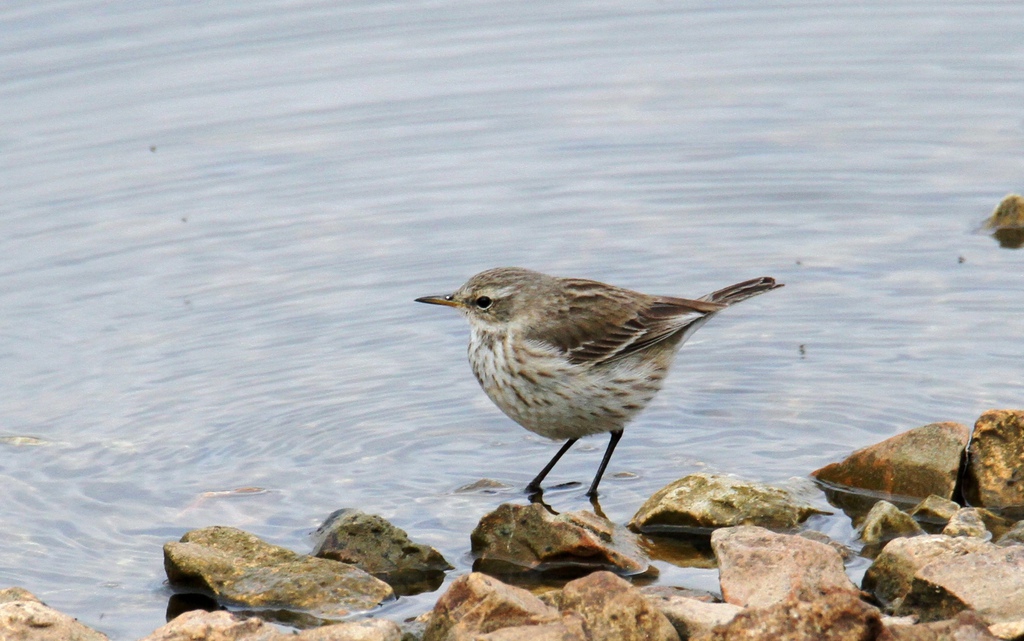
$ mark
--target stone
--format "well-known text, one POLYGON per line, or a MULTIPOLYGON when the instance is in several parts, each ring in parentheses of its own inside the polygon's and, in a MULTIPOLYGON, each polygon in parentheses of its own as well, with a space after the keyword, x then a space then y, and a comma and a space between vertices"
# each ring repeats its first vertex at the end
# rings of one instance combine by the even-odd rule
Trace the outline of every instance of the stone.
POLYGON ((978 508, 961 508, 952 516, 942 532, 943 535, 954 537, 973 537, 987 540, 991 539, 992 535, 985 526, 978 508))
POLYGON ((333 624, 294 633, 282 631, 258 617, 247 617, 225 611, 210 612, 195 610, 181 614, 140 641, 402 641, 402 632, 396 623, 382 619, 371 619, 333 624))
POLYGON ((1002 247, 1017 249, 1024 245, 1024 197, 1010 193, 998 205, 991 216, 983 223, 983 228, 992 230, 994 236, 999 242, 1002 247))
POLYGON ((629 529, 637 532, 652 533, 678 532, 683 533, 705 533, 710 529, 740 525, 757 525, 778 530, 791 528, 820 511, 798 500, 789 491, 724 475, 697 473, 678 480, 658 490, 639 509, 628 524, 629 529))
POLYGON ((459 641, 472 639, 505 628, 521 626, 533 626, 560 622, 562 618, 557 609, 546 604, 527 590, 508 585, 494 578, 481 573, 474 572, 457 578, 437 601, 432 611, 422 641, 459 641))
POLYGON ((947 499, 951 499, 958 477, 963 453, 970 437, 969 428, 957 423, 945 422, 922 426, 897 435, 881 442, 856 451, 841 462, 827 465, 810 474, 823 483, 898 496, 920 498, 935 495, 947 499))
POLYGON ((271 545, 250 534, 234 528, 216 526, 187 532, 179 542, 167 542, 164 547, 165 569, 171 585, 197 588, 211 592, 220 600, 255 607, 297 611, 325 619, 338 619, 355 612, 369 610, 395 597, 391 587, 355 567, 335 561, 299 554, 282 547, 271 545))
POLYGON ((1000 545, 1017 545, 1024 544, 1024 520, 1015 523, 1012 527, 999 537, 997 538, 996 543, 1000 545))
POLYGON ((987 628, 993 637, 999 639, 1012 640, 1016 641, 1024 637, 1024 620, 1011 621, 996 623, 987 628))
POLYGON ((648 571, 650 564, 633 533, 591 512, 581 511, 554 515, 538 502, 527 505, 503 504, 482 519, 471 534, 472 551, 477 558, 473 569, 499 575, 532 572, 576 575, 600 569, 612 570, 624 574, 635 574, 648 571))
POLYGON ((1007 507, 1024 505, 1024 410, 990 410, 981 415, 976 422, 968 456, 967 472, 964 482, 964 494, 971 505, 981 507, 1007 507))
POLYGON ((991 544, 979 539, 969 538, 957 538, 940 535, 925 535, 920 537, 894 539, 885 546, 866 572, 862 584, 863 589, 873 594, 882 604, 890 606, 908 594, 916 574, 920 569, 934 561, 944 562, 959 556, 988 549, 991 544))
POLYGON ((944 526, 955 513, 962 507, 954 501, 935 495, 930 495, 908 511, 908 514, 917 520, 926 523, 944 526))
POLYGON ((369 515, 357 510, 345 509, 333 513, 317 531, 314 537, 314 556, 350 564, 387 583, 401 596, 411 595, 435 590, 442 584, 446 570, 454 569, 437 550, 427 545, 412 542, 405 531, 396 527, 381 516, 369 515))
POLYGON ((866 516, 860 528, 861 539, 866 544, 879 544, 900 537, 923 535, 924 531, 911 516, 903 512, 889 501, 879 500, 866 516))
POLYGON ((810 601, 792 597, 765 608, 753 608, 742 611, 729 623, 714 629, 711 634, 699 637, 701 641, 763 641, 767 639, 783 639, 787 641, 874 641, 881 638, 884 631, 879 610, 861 601, 855 594, 844 589, 836 590, 826 590, 810 601))
POLYGON ((673 626, 681 639, 689 639, 708 634, 714 627, 728 623, 743 609, 738 606, 727 603, 718 603, 682 596, 653 594, 643 591, 647 600, 665 616, 673 626))
POLYGON ((772 606, 789 598, 812 600, 822 593, 845 591, 856 595, 860 592, 847 576, 841 556, 831 546, 794 535, 778 534, 763 528, 751 526, 740 526, 715 531, 710 540, 719 563, 721 588, 724 600, 738 606, 755 608, 772 606))
POLYGON ((919 569, 915 574, 910 589, 897 609, 896 614, 915 614, 922 621, 932 621, 950 618, 965 610, 973 610, 987 624, 1019 620, 1024 614, 1024 548, 1019 546, 1003 547, 987 544, 981 550, 932 562, 919 569))
POLYGON ((965 612, 953 619, 921 624, 905 623, 898 623, 886 626, 889 637, 879 637, 880 641, 995 641, 999 638, 993 635, 986 625, 973 612, 965 612))
POLYGON ((518 626, 500 629, 489 633, 473 637, 473 641, 589 641, 593 637, 588 636, 581 619, 572 617, 566 617, 559 622, 537 625, 518 626))
POLYGON ((554 599, 563 615, 575 615, 581 618, 589 639, 596 641, 679 641, 679 636, 669 619, 628 582, 610 572, 599 571, 567 583, 554 599))
POLYGON ((9 588, 0 592, 0 639, 14 641, 109 641, 107 636, 81 623, 74 618, 58 611, 42 603, 32 594, 21 588, 9 588))

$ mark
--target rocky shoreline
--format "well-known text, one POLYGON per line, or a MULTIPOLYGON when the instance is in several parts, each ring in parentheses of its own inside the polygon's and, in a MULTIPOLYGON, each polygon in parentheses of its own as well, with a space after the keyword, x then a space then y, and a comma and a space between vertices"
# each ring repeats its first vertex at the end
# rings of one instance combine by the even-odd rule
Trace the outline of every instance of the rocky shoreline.
MULTIPOLYGON (((719 641, 766 638, 852 640, 1024 639, 1024 410, 992 410, 980 416, 973 429, 954 423, 936 423, 909 430, 811 473, 832 504, 850 517, 864 547, 856 552, 801 524, 819 511, 785 490, 724 475, 694 474, 669 484, 650 497, 627 524, 615 524, 597 512, 556 513, 543 503, 504 504, 482 518, 470 537, 474 571, 454 579, 429 611, 401 624, 373 614, 398 597, 437 590, 453 567, 435 549, 413 542, 408 534, 379 517, 348 509, 331 515, 318 531, 311 555, 272 545, 236 528, 215 526, 192 531, 163 547, 168 584, 204 608, 180 613, 144 641, 304 641, 619 640, 646 639, 719 641), (719 571, 720 595, 653 583, 657 570, 650 561, 657 539, 699 540, 709 547, 719 571), (853 584, 844 566, 857 555, 872 560, 860 586, 853 584), (528 590, 541 576, 559 583, 558 589, 528 590)), ((100 641, 108 637, 47 606, 24 589, 0 589, 0 639, 100 641)))

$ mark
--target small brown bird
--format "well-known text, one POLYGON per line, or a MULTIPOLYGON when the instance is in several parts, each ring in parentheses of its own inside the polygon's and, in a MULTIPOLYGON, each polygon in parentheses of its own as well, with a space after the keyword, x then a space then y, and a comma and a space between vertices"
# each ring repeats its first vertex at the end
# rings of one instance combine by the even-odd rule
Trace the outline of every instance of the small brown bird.
POLYGON ((451 295, 420 297, 415 301, 458 308, 468 318, 471 330, 468 354, 472 370, 487 396, 507 415, 532 433, 567 441, 525 489, 531 494, 540 491, 540 483, 565 453, 580 437, 610 431, 610 440, 587 496, 596 497, 599 483, 626 424, 648 404, 661 387, 677 350, 689 336, 719 311, 732 304, 782 286, 769 276, 742 282, 694 300, 648 295, 590 280, 554 277, 522 268, 502 267, 478 273, 451 295))

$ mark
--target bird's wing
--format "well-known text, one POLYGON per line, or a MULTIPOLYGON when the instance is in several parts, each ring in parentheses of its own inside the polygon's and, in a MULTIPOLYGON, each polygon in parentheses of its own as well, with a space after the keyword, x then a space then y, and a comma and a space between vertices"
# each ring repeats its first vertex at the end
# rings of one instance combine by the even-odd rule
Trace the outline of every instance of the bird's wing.
POLYGON ((620 293, 604 289, 570 298, 558 311, 540 320, 526 335, 526 339, 545 343, 563 353, 573 363, 602 363, 616 360, 652 346, 677 334, 710 314, 726 307, 712 302, 666 297, 645 297, 639 301, 633 292, 620 293))

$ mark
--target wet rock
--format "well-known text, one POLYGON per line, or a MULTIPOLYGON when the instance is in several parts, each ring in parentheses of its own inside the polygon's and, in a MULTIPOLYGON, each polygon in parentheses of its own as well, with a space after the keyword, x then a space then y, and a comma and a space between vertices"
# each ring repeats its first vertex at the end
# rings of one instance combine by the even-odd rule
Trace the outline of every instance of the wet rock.
POLYGON ((665 616, 676 630, 681 639, 689 639, 709 634, 714 627, 728 623, 743 609, 733 604, 713 602, 683 596, 664 594, 652 594, 642 590, 647 600, 665 616))
POLYGON ((923 621, 932 621, 950 618, 965 610, 973 610, 988 624, 1019 620, 1024 614, 1024 548, 1016 546, 1005 548, 985 543, 985 549, 929 563, 915 573, 910 589, 897 609, 897 614, 915 614, 923 621))
POLYGON ((866 516, 860 528, 860 535, 865 544, 878 544, 897 538, 924 534, 924 531, 913 518, 888 501, 879 500, 866 516))
POLYGON ((840 555, 830 546, 795 535, 778 534, 763 528, 750 526, 720 529, 713 533, 711 542, 719 563, 722 594, 726 602, 745 607, 767 607, 781 602, 788 598, 812 600, 822 593, 844 591, 857 595, 859 591, 847 576, 840 555))
POLYGON ((954 537, 972 537, 987 540, 991 539, 991 534, 986 528, 981 516, 980 511, 976 508, 961 508, 952 516, 942 532, 943 535, 954 537))
POLYGON ((339 510, 330 516, 317 530, 313 555, 353 565, 390 585, 398 595, 410 595, 436 590, 443 582, 445 572, 453 568, 438 551, 429 546, 412 542, 405 531, 396 527, 380 516, 366 514, 357 510, 339 510))
POLYGON ((777 529, 791 528, 819 511, 798 500, 785 490, 728 476, 698 473, 680 479, 659 490, 644 503, 630 521, 627 527, 638 532, 705 532, 710 529, 740 525, 755 525, 777 529))
POLYGON ((187 532, 179 542, 169 542, 164 545, 165 569, 171 585, 193 587, 212 592, 219 599, 259 608, 272 608, 304 612, 319 618, 336 619, 357 611, 370 609, 395 596, 390 586, 355 567, 335 561, 300 554, 264 542, 255 536, 234 528, 217 526, 187 532))
POLYGON ((500 629, 490 633, 473 637, 473 641, 591 641, 579 618, 566 617, 559 622, 547 624, 528 626, 519 626, 500 629))
POLYGON ((986 625, 973 612, 964 612, 954 619, 919 624, 907 623, 899 623, 887 625, 888 637, 879 637, 888 641, 996 641, 998 637, 992 635, 986 625))
POLYGON ((706 603, 722 603, 721 599, 711 592, 704 590, 665 585, 650 585, 637 588, 645 597, 653 603, 674 598, 683 598, 700 601, 706 603))
POLYGON ((257 617, 246 617, 225 611, 209 612, 197 610, 182 614, 139 641, 401 641, 402 635, 398 625, 393 622, 381 619, 373 619, 328 625, 296 633, 279 631, 276 627, 257 617))
POLYGON ((788 641, 876 641, 884 632, 879 610, 861 601, 854 593, 842 589, 825 591, 816 598, 809 601, 796 598, 789 598, 766 608, 753 608, 742 611, 729 623, 714 629, 710 635, 701 637, 701 641, 762 641, 768 639, 784 639, 788 641))
POLYGON ((505 628, 560 623, 562 618, 557 609, 546 604, 526 590, 508 585, 484 574, 474 572, 456 579, 436 602, 425 631, 423 641, 459 641, 471 639, 505 628))
POLYGON ((529 505, 503 504, 482 519, 471 534, 472 551, 477 558, 473 569, 497 574, 511 574, 531 571, 566 574, 579 574, 599 569, 606 569, 625 574, 646 572, 650 566, 633 533, 593 513, 583 511, 554 515, 537 502, 529 505))
POLYGON ((1024 520, 1015 523, 1012 527, 999 537, 997 538, 996 543, 1000 545, 1019 545, 1024 544, 1024 520))
POLYGON ((959 423, 946 422, 922 426, 897 435, 879 443, 856 451, 841 462, 830 464, 812 472, 812 476, 825 483, 902 496, 923 498, 933 494, 947 499, 951 498, 955 487, 963 453, 970 437, 970 430, 959 423))
POLYGON ((72 617, 47 606, 36 597, 26 590, 17 587, 0 590, 0 639, 15 641, 109 641, 107 636, 81 623, 72 617))
POLYGON ((990 217, 983 223, 983 228, 992 230, 994 236, 1000 243, 1001 247, 1012 248, 1018 248, 1024 245, 1024 197, 1017 194, 1008 194, 999 204, 990 217))
POLYGON ((935 495, 930 495, 908 511, 909 515, 922 522, 933 524, 937 524, 945 525, 961 506, 954 501, 935 495))
POLYGON ((984 413, 976 422, 969 452, 967 470, 964 486, 965 495, 971 505, 985 507, 1024 506, 1024 410, 991 410, 984 413))
POLYGON ((679 636, 668 618, 627 581, 607 571, 600 571, 567 583, 554 599, 562 615, 580 617, 589 639, 615 641, 679 641, 679 636))
POLYGON ((932 562, 944 563, 951 559, 968 554, 986 550, 993 546, 988 542, 972 538, 957 538, 940 535, 925 535, 920 537, 894 539, 887 544, 866 572, 862 584, 863 589, 871 593, 883 604, 893 605, 908 594, 918 571, 932 562))

